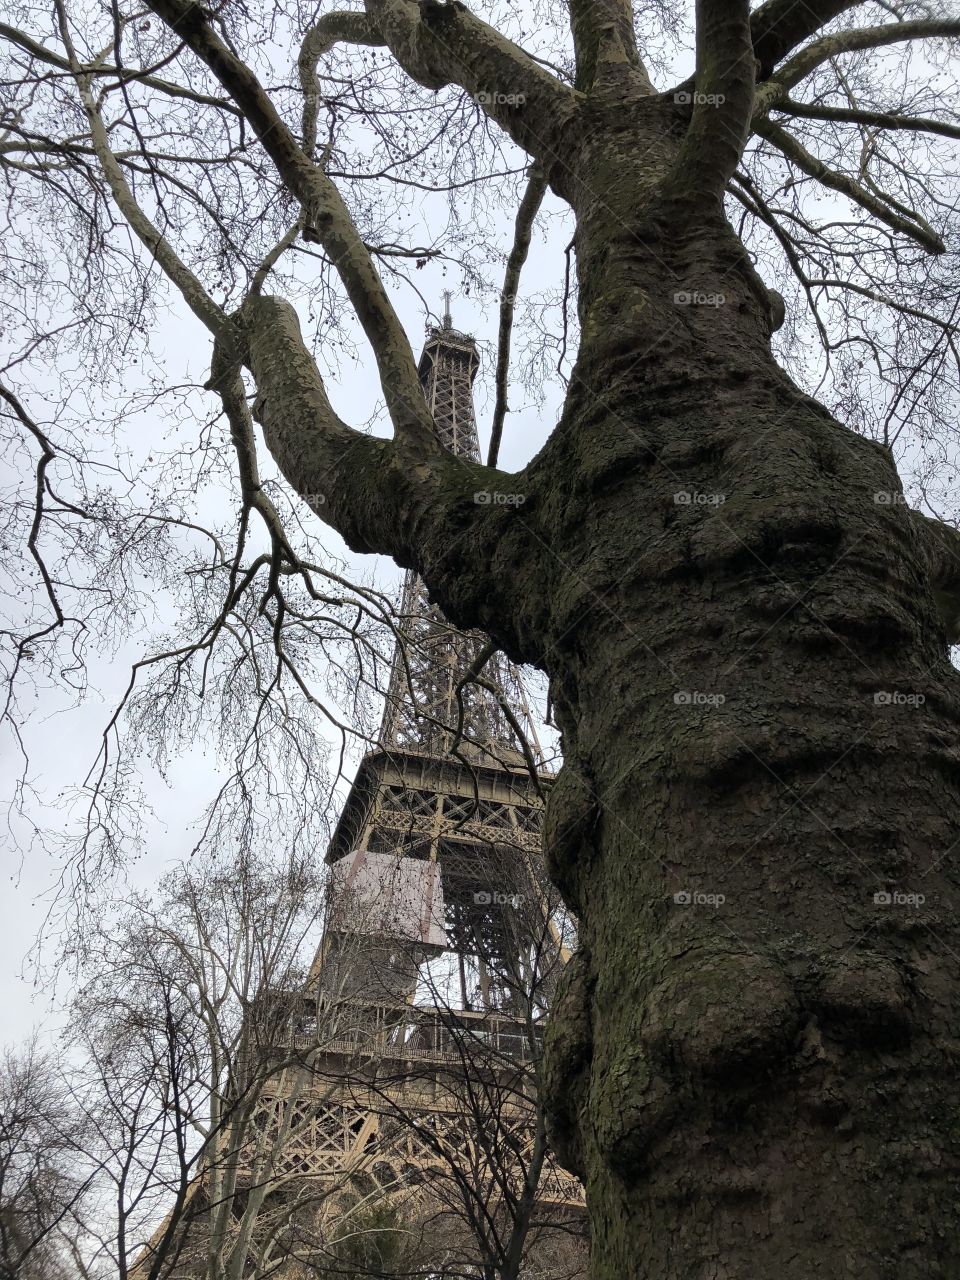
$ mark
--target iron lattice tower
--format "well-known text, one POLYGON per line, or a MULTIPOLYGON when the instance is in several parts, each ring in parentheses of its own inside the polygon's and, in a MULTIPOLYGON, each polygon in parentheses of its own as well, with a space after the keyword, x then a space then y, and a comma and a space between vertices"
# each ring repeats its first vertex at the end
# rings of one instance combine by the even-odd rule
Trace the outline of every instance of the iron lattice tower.
MULTIPOLYGON (((484 686, 463 682, 486 644, 485 636, 457 631, 430 602, 421 578, 409 571, 403 586, 399 627, 403 642, 393 660, 378 746, 362 760, 328 850, 332 881, 329 917, 312 972, 318 1005, 307 1013, 303 1044, 317 1043, 315 1096, 299 1098, 298 1135, 285 1162, 288 1174, 304 1173, 421 1198, 460 1152, 473 1171, 481 1195, 513 1202, 501 1170, 484 1170, 490 1123, 462 1100, 478 1094, 466 1077, 475 1071, 485 1097, 496 1097, 496 1128, 506 1136, 497 1159, 514 1160, 513 1187, 522 1182, 536 1145, 532 1090, 546 1010, 571 938, 567 920, 542 868, 540 827, 548 772, 532 773, 505 708, 540 752, 517 671, 499 654, 483 665, 484 686)), ((452 328, 448 303, 443 325, 429 330, 418 369, 441 442, 456 456, 480 461, 472 388, 479 361, 473 338, 452 328)), ((538 1204, 576 1218, 583 1204, 579 1184, 547 1160, 539 1183, 538 1204)), ((578 1274, 549 1268, 538 1275, 578 1274)))
MULTIPOLYGON (((258 1091, 250 1156, 242 1157, 238 1196, 267 1193, 264 1237, 280 1224, 292 1258, 321 1257, 345 1221, 349 1238, 351 1213, 380 1204, 400 1206, 406 1235, 425 1230, 434 1251, 426 1261, 431 1274, 488 1277, 500 1272, 477 1238, 507 1246, 511 1214, 523 1200, 525 1180, 541 1158, 534 1095, 545 1014, 572 937, 571 926, 543 871, 540 828, 549 773, 530 764, 541 751, 516 669, 497 653, 482 665, 483 685, 468 681, 488 643, 481 634, 457 631, 430 602, 422 579, 410 571, 404 579, 398 629, 401 638, 391 666, 378 745, 362 759, 330 844, 331 890, 325 931, 303 993, 263 993, 264 1009, 281 1008, 279 1041, 267 1034, 261 1051, 267 1085, 258 1091), (514 725, 522 728, 531 745, 523 752, 514 725)), ((418 371, 439 437, 452 454, 477 462, 480 456, 471 392, 479 361, 473 338, 452 328, 448 303, 443 325, 429 330, 418 371)), ((585 1275, 582 1188, 547 1159, 538 1175, 530 1229, 537 1261, 521 1273, 532 1280, 576 1280, 585 1275)), ((176 1277, 206 1274, 201 1236, 188 1236, 176 1277)), ((276 1271, 281 1280, 303 1280, 312 1267, 296 1260, 276 1271)), ((202 1174, 189 1190, 203 1214, 212 1212, 202 1174)), ((144 1280, 163 1224, 133 1272, 144 1280)), ((337 1267, 344 1277, 378 1273, 337 1267)))
MULTIPOLYGON (((460 684, 488 642, 481 634, 456 631, 431 602, 423 580, 413 572, 407 572, 397 623, 404 642, 393 661, 380 736, 383 746, 445 755, 454 747, 472 759, 484 753, 504 763, 516 763, 522 758, 505 707, 511 708, 527 736, 539 753, 539 743, 521 683, 514 668, 497 653, 483 667, 484 682, 495 685, 494 692, 476 683, 460 684), (462 737, 457 741, 454 729, 462 719, 462 737)), ((479 364, 474 338, 451 328, 448 302, 444 326, 429 330, 419 366, 420 380, 441 442, 453 455, 478 463, 481 459, 473 403, 472 386, 479 364)))

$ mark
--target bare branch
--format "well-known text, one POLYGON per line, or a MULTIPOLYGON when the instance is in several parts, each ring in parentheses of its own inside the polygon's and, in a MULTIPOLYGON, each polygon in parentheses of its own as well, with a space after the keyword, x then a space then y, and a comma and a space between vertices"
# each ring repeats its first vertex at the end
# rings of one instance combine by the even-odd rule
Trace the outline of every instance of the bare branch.
POLYGON ((541 168, 533 167, 530 171, 527 185, 517 213, 513 245, 508 259, 501 296, 496 375, 495 373, 496 396, 487 465, 491 467, 496 466, 505 418, 507 411, 507 388, 512 327, 520 275, 529 249, 532 227, 546 191, 546 178, 541 168))
POLYGON ((275 550, 283 552, 291 564, 297 561, 290 547, 279 513, 263 491, 259 474, 253 425, 240 372, 218 344, 215 348, 212 370, 211 385, 220 396, 230 427, 231 435, 238 458, 240 489, 244 503, 259 513, 267 527, 275 550))
POLYGON ((825 186, 846 196, 886 225, 915 241, 933 255, 945 252, 945 245, 937 233, 920 215, 908 210, 910 217, 902 216, 888 202, 878 197, 848 175, 837 172, 809 152, 794 138, 778 125, 766 120, 758 120, 753 124, 758 133, 782 152, 787 159, 799 169, 825 186))
POLYGON ((451 83, 460 85, 524 150, 545 162, 562 160, 556 149, 562 125, 578 111, 578 96, 549 73, 529 55, 461 5, 411 4, 404 0, 369 0, 367 12, 374 18, 391 51, 408 74, 426 88, 439 89, 451 83))
POLYGON ((807 119, 822 120, 890 129, 932 133, 951 138, 960 138, 960 127, 934 118, 903 115, 897 113, 809 104, 786 98, 778 102, 775 109, 790 115, 807 119))
POLYGON ((304 36, 298 58, 298 72, 304 97, 302 131, 303 147, 307 155, 312 155, 316 145, 317 116, 321 94, 316 68, 317 61, 337 43, 342 41, 370 46, 381 46, 385 43, 376 26, 366 14, 354 12, 334 12, 323 16, 304 36))
MULTIPOLYGON (((85 69, 95 78, 116 77, 121 84, 135 80, 147 87, 158 90, 166 95, 194 102, 200 105, 210 106, 242 119, 242 112, 229 100, 197 92, 190 88, 145 72, 139 72, 117 66, 109 66, 99 62, 85 69)), ((42 45, 22 31, 0 22, 0 36, 25 51, 42 63, 66 71, 71 70, 69 60, 42 45)))
POLYGON ((782 67, 759 91, 757 97, 757 110, 767 110, 777 99, 807 77, 820 65, 845 53, 878 48, 905 41, 944 37, 953 38, 960 37, 960 20, 923 20, 848 30, 824 37, 805 48, 782 67))
POLYGON ((758 80, 767 79, 777 65, 798 45, 812 36, 835 17, 862 2, 862 0, 804 0, 803 4, 792 0, 768 0, 751 15, 751 35, 755 54, 758 61, 758 80))
POLYGON ((260 293, 267 276, 283 255, 296 241, 297 237, 301 230, 301 224, 299 219, 284 235, 263 259, 250 284, 250 294, 255 295, 260 293))
POLYGON ((316 364, 303 343, 295 310, 279 298, 250 297, 240 318, 247 345, 248 359, 259 390, 253 412, 264 429, 267 445, 291 486, 326 519, 330 519, 355 549, 372 549, 380 539, 366 523, 370 513, 369 493, 363 494, 364 476, 376 475, 386 503, 394 500, 399 512, 402 494, 412 482, 407 467, 391 442, 364 436, 344 423, 331 406, 316 364))
POLYGON ((201 322, 215 335, 224 332, 226 320, 224 313, 211 299, 198 279, 181 260, 165 238, 139 205, 110 147, 109 136, 92 89, 93 77, 81 65, 74 50, 67 19, 61 0, 57 0, 57 13, 71 71, 77 84, 90 126, 92 143, 112 196, 123 216, 165 273, 180 291, 186 303, 201 322))
POLYGON ((338 190, 326 175, 312 163, 296 141, 252 71, 240 60, 212 30, 202 9, 188 0, 150 0, 150 6, 215 74, 248 119, 292 194, 302 203, 306 221, 337 269, 377 359, 381 381, 397 434, 417 441, 426 449, 438 447, 420 389, 411 348, 377 272, 338 190))

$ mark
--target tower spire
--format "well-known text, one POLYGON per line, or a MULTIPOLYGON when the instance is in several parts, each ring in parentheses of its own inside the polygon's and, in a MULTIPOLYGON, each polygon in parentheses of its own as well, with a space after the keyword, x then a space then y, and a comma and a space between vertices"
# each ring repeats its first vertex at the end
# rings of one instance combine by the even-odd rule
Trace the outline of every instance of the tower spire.
MULTIPOLYGON (((483 667, 483 684, 463 680, 488 641, 481 633, 456 631, 431 602, 425 584, 414 571, 407 571, 399 617, 405 643, 394 656, 381 729, 381 746, 440 754, 453 748, 470 759, 515 764, 523 758, 505 707, 509 706, 519 718, 537 754, 540 748, 517 672, 500 653, 493 655, 483 667)), ((474 337, 451 328, 450 291, 444 291, 443 327, 430 329, 419 364, 420 381, 440 442, 455 456, 478 463, 481 457, 471 389, 479 364, 474 337)), ((473 496, 476 503, 490 503, 494 495, 482 491, 473 496)))

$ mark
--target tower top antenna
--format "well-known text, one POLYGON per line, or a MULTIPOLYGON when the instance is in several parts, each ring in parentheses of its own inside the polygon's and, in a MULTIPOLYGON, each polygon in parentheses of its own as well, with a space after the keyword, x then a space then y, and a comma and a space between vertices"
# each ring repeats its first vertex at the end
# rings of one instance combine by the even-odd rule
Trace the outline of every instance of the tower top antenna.
POLYGON ((452 329, 452 320, 450 307, 452 295, 450 291, 443 291, 444 302, 443 329, 452 329))

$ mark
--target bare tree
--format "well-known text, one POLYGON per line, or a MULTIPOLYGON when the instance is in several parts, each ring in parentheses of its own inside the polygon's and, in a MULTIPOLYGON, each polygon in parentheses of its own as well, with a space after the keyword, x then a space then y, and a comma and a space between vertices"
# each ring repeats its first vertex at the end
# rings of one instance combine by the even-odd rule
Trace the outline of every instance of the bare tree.
MULTIPOLYGON (((549 1035, 546 1068, 553 1138, 589 1186, 597 1275, 949 1276, 960 1214, 955 1188, 953 1038, 960 1000, 956 738, 960 702, 946 644, 960 637, 960 544, 953 524, 956 372, 955 157, 959 123, 946 64, 960 30, 955 8, 912 0, 696 0, 694 48, 681 4, 590 0, 476 14, 459 3, 371 0, 346 13, 150 0, 146 9, 55 5, 1 28, 8 51, 2 143, 15 348, 4 370, 4 422, 27 469, 7 526, 32 591, 12 598, 6 715, 20 733, 24 675, 77 689, 89 636, 128 631, 153 582, 188 585, 187 606, 138 671, 125 707, 153 740, 209 717, 214 686, 243 708, 221 725, 243 745, 223 811, 250 819, 257 782, 273 803, 267 748, 309 782, 286 793, 309 814, 313 757, 297 752, 289 720, 329 706, 306 669, 324 651, 358 691, 371 690, 390 610, 320 557, 311 519, 318 514, 357 552, 381 552, 417 570, 450 620, 547 672, 566 763, 550 799, 546 843, 550 873, 580 922, 580 947, 549 1035), (545 447, 518 474, 451 458, 435 439, 395 300, 452 247, 466 280, 501 249, 492 223, 532 167, 507 280, 515 281, 543 182, 575 227, 555 274, 558 314, 534 305, 525 350, 535 367, 549 350, 568 379, 562 411, 545 447), (174 297, 211 352, 204 393, 155 368, 133 378, 161 312, 174 297), (392 439, 346 424, 333 403, 354 316, 377 370, 392 439), (109 434, 147 403, 179 438, 128 459, 109 434), (232 520, 196 522, 189 495, 229 469, 237 497, 232 520), (406 218, 426 187, 458 205, 449 236, 406 218), (98 422, 101 385, 116 397, 98 422)), ((129 771, 115 750, 126 721, 114 719, 90 785, 90 818, 72 855, 79 880, 120 863, 129 771)), ((510 349, 507 296, 499 351, 510 349)))
MULTIPOLYGON (((558 975, 563 910, 541 893, 511 894, 504 921, 517 946, 484 952, 479 938, 473 959, 499 993, 497 1008, 470 1013, 450 1003, 449 973, 434 961, 425 968, 414 1005, 401 1003, 362 927, 339 934, 334 964, 303 964, 322 917, 321 878, 300 863, 259 860, 247 853, 221 862, 178 867, 151 896, 133 895, 88 938, 87 979, 78 996, 68 1038, 72 1063, 64 1086, 83 1121, 83 1139, 72 1138, 73 1155, 87 1172, 94 1204, 78 1256, 91 1274, 220 1280, 302 1275, 304 1268, 346 1274, 492 1276, 505 1280, 540 1274, 574 1280, 584 1266, 582 1201, 578 1184, 549 1164, 539 1081, 545 1011, 558 975), (321 1138, 322 1118, 347 1103, 368 1124, 376 1116, 376 1136, 362 1162, 333 1161, 321 1138), (361 970, 384 986, 357 998, 355 974, 361 970)), ((499 881, 520 887, 514 858, 507 860, 499 881)))
POLYGON ((436 1253, 436 1244, 425 1237, 422 1227, 395 1207, 381 1200, 372 1205, 365 1203, 362 1195, 342 1216, 333 1229, 315 1266, 315 1274, 326 1280, 358 1280, 362 1277, 406 1277, 410 1280, 430 1280, 437 1273, 425 1260, 436 1253))
POLYGON ((0 1067, 0 1275, 6 1280, 62 1280, 83 1274, 81 1249, 90 1180, 90 1166, 77 1158, 83 1147, 83 1132, 57 1057, 42 1050, 36 1037, 17 1050, 5 1049, 0 1067))
POLYGON ((94 1134, 85 1151, 96 1167, 99 1237, 90 1263, 110 1273, 150 1280, 182 1275, 220 1280, 273 1274, 284 1255, 291 1217, 321 1203, 331 1188, 300 1178, 293 1193, 283 1174, 284 1149, 298 1138, 290 1109, 286 1123, 273 1127, 265 1121, 264 1094, 277 1088, 295 1102, 311 1078, 310 1058, 320 1045, 291 1044, 288 1023, 302 1000, 304 950, 320 917, 323 887, 315 874, 295 860, 266 862, 246 853, 219 863, 176 868, 153 897, 131 897, 90 941, 89 976, 76 1001, 70 1042, 78 1061, 72 1074, 73 1090, 94 1134))

